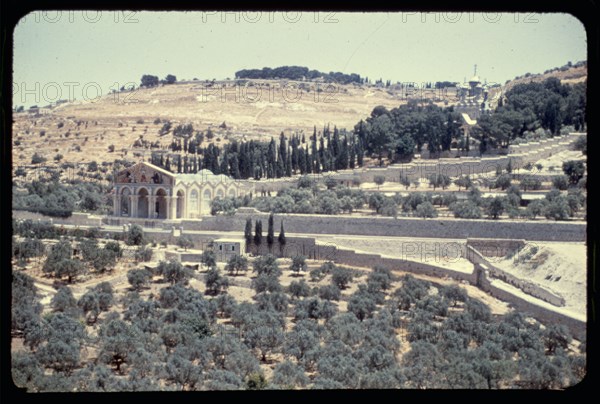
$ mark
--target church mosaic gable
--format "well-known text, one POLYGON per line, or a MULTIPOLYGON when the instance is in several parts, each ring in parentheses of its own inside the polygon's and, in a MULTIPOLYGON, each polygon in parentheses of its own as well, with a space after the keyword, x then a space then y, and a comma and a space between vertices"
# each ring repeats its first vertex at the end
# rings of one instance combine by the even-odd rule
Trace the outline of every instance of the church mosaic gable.
POLYGON ((130 183, 141 184, 156 184, 173 185, 173 177, 154 169, 143 163, 141 163, 118 172, 116 182, 120 184, 130 183))

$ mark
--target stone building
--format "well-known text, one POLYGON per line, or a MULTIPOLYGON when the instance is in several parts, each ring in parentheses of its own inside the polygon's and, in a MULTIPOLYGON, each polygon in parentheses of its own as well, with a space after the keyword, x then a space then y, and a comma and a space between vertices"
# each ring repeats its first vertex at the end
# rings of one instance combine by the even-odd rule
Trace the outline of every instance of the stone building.
POLYGON ((213 245, 213 250, 216 256, 216 260, 219 262, 227 262, 231 256, 238 255, 245 255, 244 251, 245 247, 245 242, 244 238, 221 238, 214 240, 213 245))
POLYGON ((211 201, 215 198, 234 197, 240 197, 253 192, 253 186, 243 181, 237 181, 225 175, 216 175, 208 170, 201 170, 194 174, 175 174, 147 162, 141 162, 118 172, 115 179, 113 193, 113 215, 119 217, 158 219, 193 219, 210 214, 211 201))
POLYGON ((465 114, 473 121, 477 120, 481 114, 488 111, 489 107, 487 103, 488 91, 487 85, 483 84, 477 74, 476 64, 475 66, 474 75, 467 83, 459 84, 457 90, 457 94, 459 98, 459 102, 455 107, 455 111, 464 115, 465 114))

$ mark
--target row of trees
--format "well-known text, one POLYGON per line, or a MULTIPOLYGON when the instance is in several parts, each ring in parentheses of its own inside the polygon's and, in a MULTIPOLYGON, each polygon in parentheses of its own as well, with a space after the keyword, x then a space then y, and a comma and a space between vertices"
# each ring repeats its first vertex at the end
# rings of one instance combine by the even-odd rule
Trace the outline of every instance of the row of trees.
POLYGON ((441 108, 431 104, 424 106, 415 101, 409 101, 408 103, 389 110, 382 106, 375 107, 369 117, 357 123, 353 130, 368 153, 377 156, 381 166, 385 158, 392 162, 410 162, 415 152, 420 152, 426 143, 430 153, 434 154, 449 150, 453 142, 458 141, 462 135, 460 116, 451 108, 441 108))
POLYGON ((469 191, 467 200, 454 202, 449 205, 449 209, 453 212, 456 218, 479 219, 485 214, 488 218, 497 219, 504 213, 513 218, 534 219, 539 216, 543 216, 548 219, 561 220, 566 220, 573 217, 585 207, 586 197, 580 188, 573 188, 565 195, 555 188, 548 192, 544 198, 531 201, 526 208, 520 208, 521 200, 521 190, 516 185, 511 185, 506 190, 506 195, 493 197, 483 198, 478 188, 472 186, 469 191))
POLYGON ((558 135, 562 127, 566 125, 572 126, 575 131, 585 130, 586 92, 586 83, 568 84, 562 84, 558 78, 550 78, 541 83, 535 82, 516 85, 508 91, 504 102, 500 102, 498 109, 494 113, 482 115, 479 119, 474 136, 480 140, 480 150, 483 154, 488 147, 506 147, 517 139, 526 137, 540 128, 549 131, 552 136, 558 135))
MULTIPOLYGON (((246 243, 246 249, 248 253, 250 250, 250 246, 253 245, 256 247, 256 251, 258 252, 263 241, 263 237, 262 220, 255 220, 254 235, 252 232, 252 219, 248 218, 246 221, 244 231, 244 236, 246 243)), ((274 217, 273 213, 270 213, 268 220, 268 225, 266 239, 266 244, 268 247, 269 253, 271 253, 275 242, 274 217)), ((280 230, 277 239, 280 252, 282 251, 286 243, 286 239, 283 222, 283 219, 280 224, 280 230)))
POLYGON ((233 141, 221 148, 212 144, 202 148, 200 144, 205 135, 199 131, 192 135, 193 130, 179 133, 176 141, 170 145, 170 149, 175 152, 183 150, 184 154, 172 154, 165 157, 164 153, 152 152, 151 162, 172 172, 183 173, 194 173, 202 169, 208 169, 216 174, 223 174, 239 179, 281 178, 298 174, 321 173, 359 167, 363 166, 365 149, 364 143, 350 133, 327 126, 321 132, 317 132, 316 127, 307 142, 304 134, 294 134, 288 137, 281 132, 278 143, 272 138, 270 142, 245 141, 239 142, 233 141))
POLYGON ((64 184, 59 182, 59 178, 53 178, 48 180, 44 179, 31 181, 24 184, 26 192, 14 192, 12 200, 12 208, 18 210, 25 210, 50 216, 61 217, 69 217, 74 210, 93 212, 105 213, 109 204, 107 197, 107 186, 97 183, 85 182, 79 181, 72 184, 64 184))
POLYGON ((366 80, 356 73, 347 74, 339 72, 332 72, 326 73, 315 70, 309 70, 309 68, 300 66, 280 66, 282 67, 271 68, 265 67, 261 69, 243 69, 235 72, 236 79, 266 79, 313 80, 321 77, 327 82, 333 82, 341 84, 357 83, 362 84, 366 80))
MULTIPOLYGON (((483 198, 480 191, 468 176, 461 176, 454 181, 455 184, 468 190, 468 200, 458 202, 454 193, 412 192, 405 196, 398 194, 388 196, 379 192, 367 193, 360 189, 353 189, 339 184, 334 180, 325 180, 327 190, 320 187, 309 176, 300 178, 296 187, 283 188, 276 196, 261 196, 250 199, 232 198, 214 199, 211 204, 212 214, 233 214, 236 208, 242 206, 252 206, 263 212, 284 213, 312 213, 332 215, 348 213, 368 207, 380 215, 397 217, 401 211, 405 215, 429 218, 438 217, 438 212, 435 205, 448 207, 458 218, 480 218, 486 214, 490 218, 496 219, 505 212, 512 218, 520 217, 533 220, 538 216, 559 220, 564 220, 574 216, 585 207, 584 183, 580 184, 583 167, 575 162, 565 162, 565 169, 571 176, 555 176, 552 181, 554 188, 547 194, 545 199, 532 201, 527 208, 521 208, 522 191, 541 188, 541 182, 533 176, 522 178, 519 184, 513 184, 511 174, 500 172, 496 178, 486 178, 484 182, 490 189, 500 189, 507 192, 505 196, 483 198), (559 190, 565 190, 571 185, 566 195, 561 194, 559 190), (578 186, 573 186, 573 182, 579 177, 578 186)), ((445 188, 452 182, 446 175, 432 174, 429 179, 431 186, 445 188)), ((407 188, 412 184, 404 177, 401 181, 407 188)))
POLYGON ((174 84, 177 80, 175 75, 169 74, 166 76, 164 80, 159 80, 158 76, 144 74, 141 79, 140 87, 147 87, 145 88, 155 87, 161 84, 174 84))

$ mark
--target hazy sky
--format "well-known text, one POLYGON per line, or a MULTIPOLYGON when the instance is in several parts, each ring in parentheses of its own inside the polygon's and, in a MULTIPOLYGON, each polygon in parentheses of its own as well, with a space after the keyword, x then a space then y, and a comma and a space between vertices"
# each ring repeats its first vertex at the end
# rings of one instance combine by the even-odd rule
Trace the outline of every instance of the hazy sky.
POLYGON ((473 65, 477 63, 479 76, 489 82, 501 83, 528 72, 540 73, 547 69, 586 59, 586 36, 583 24, 568 14, 457 13, 363 13, 265 12, 261 13, 141 12, 63 12, 31 13, 19 23, 14 32, 14 67, 13 100, 16 105, 45 105, 57 98, 57 90, 67 100, 70 90, 76 99, 82 99, 84 85, 89 98, 95 98, 98 88, 105 95, 113 88, 132 82, 138 85, 143 74, 153 74, 162 78, 172 73, 179 79, 221 79, 233 76, 239 69, 299 65, 327 72, 357 73, 370 78, 406 82, 462 81, 473 74, 473 65))

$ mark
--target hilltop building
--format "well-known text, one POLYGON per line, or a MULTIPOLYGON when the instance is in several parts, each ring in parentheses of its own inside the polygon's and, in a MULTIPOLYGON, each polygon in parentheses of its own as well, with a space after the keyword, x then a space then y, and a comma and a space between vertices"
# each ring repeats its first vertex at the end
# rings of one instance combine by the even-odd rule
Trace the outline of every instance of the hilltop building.
POLYGON ((236 181, 225 175, 216 175, 208 170, 201 170, 194 174, 175 174, 147 162, 141 162, 117 173, 114 184, 113 201, 113 215, 119 217, 158 219, 193 219, 210 214, 211 201, 215 198, 234 197, 240 197, 254 191, 253 186, 245 182, 236 181))
POLYGON ((461 114, 466 114, 471 121, 476 121, 482 113, 489 111, 488 100, 488 89, 487 85, 483 84, 477 74, 477 65, 474 66, 474 75, 467 83, 459 84, 457 90, 458 92, 459 102, 454 109, 461 114))

